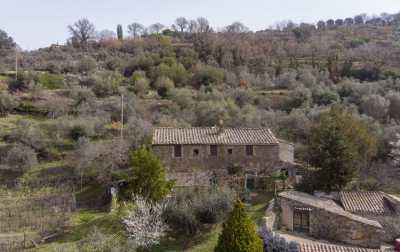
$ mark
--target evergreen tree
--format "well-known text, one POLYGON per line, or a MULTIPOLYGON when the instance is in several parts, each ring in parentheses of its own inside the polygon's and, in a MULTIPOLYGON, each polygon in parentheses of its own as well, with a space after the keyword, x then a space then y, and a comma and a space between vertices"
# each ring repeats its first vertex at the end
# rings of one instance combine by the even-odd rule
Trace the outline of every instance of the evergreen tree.
POLYGON ((133 194, 139 195, 148 200, 153 201, 158 201, 164 198, 171 190, 175 182, 166 180, 166 173, 159 158, 151 151, 143 147, 131 153, 130 162, 131 171, 123 177, 126 184, 119 190, 119 196, 122 198, 127 199, 131 198, 133 194))
POLYGON ((255 224, 250 218, 247 213, 245 207, 243 203, 238 200, 234 208, 229 217, 223 225, 223 229, 221 234, 219 237, 218 243, 215 249, 215 252, 263 252, 263 243, 257 233, 255 224))
POLYGON ((123 30, 122 25, 118 24, 117 27, 117 34, 118 40, 123 40, 123 30))
POLYGON ((351 142, 351 141, 341 130, 336 117, 330 113, 321 115, 320 124, 313 131, 311 137, 309 153, 310 165, 319 169, 316 173, 317 179, 314 181, 316 182, 315 189, 319 190, 323 190, 328 192, 342 189, 357 175, 356 162, 357 152, 355 147, 351 142))

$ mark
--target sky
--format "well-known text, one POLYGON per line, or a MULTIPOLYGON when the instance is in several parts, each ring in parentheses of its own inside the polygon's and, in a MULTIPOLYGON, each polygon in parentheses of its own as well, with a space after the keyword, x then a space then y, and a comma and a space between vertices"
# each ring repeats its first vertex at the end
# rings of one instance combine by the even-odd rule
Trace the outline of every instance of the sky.
POLYGON ((206 17, 214 28, 220 28, 235 21, 240 21, 253 30, 259 30, 264 29, 280 21, 289 20, 296 22, 315 22, 332 18, 345 18, 362 13, 379 14, 383 12, 394 13, 400 11, 400 0, 194 0, 145 0, 141 1, 135 0, 0 0, 1 11, 0 18, 0 29, 5 30, 26 51, 48 46, 55 43, 63 44, 69 36, 67 28, 68 25, 83 17, 87 18, 95 24, 97 30, 109 29, 114 31, 117 24, 122 24, 126 30, 128 23, 137 22, 147 26, 157 22, 170 26, 178 16, 184 16, 191 20, 200 16, 206 17))

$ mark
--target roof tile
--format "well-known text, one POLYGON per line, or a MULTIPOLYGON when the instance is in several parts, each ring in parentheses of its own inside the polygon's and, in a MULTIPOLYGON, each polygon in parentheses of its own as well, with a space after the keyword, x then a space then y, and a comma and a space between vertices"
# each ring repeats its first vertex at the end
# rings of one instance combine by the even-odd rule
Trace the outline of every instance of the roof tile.
POLYGON ((366 214, 381 215, 385 214, 385 209, 387 212, 384 201, 384 194, 381 192, 367 192, 359 191, 357 192, 340 192, 339 194, 340 200, 345 210, 357 214, 366 214))
POLYGON ((279 140, 273 134, 270 129, 264 128, 223 128, 222 132, 221 129, 216 127, 192 128, 167 128, 155 128, 153 136, 152 145, 159 145, 182 144, 184 145, 197 144, 214 144, 237 145, 264 145, 279 144, 279 140))
POLYGON ((352 247, 335 245, 331 244, 315 243, 301 243, 299 247, 299 251, 302 252, 378 252, 381 250, 377 249, 372 249, 357 247, 352 247))

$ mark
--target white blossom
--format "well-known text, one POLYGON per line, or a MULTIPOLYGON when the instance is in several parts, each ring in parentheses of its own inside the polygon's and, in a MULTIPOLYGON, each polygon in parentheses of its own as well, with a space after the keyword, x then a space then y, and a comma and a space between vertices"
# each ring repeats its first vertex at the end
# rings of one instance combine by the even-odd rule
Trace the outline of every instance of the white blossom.
POLYGON ((161 203, 155 203, 147 201, 143 198, 135 195, 134 198, 135 205, 135 209, 130 212, 126 218, 124 218, 123 223, 125 224, 129 237, 139 246, 148 248, 150 246, 159 244, 160 240, 164 235, 167 229, 167 225, 162 218, 162 214, 165 208, 165 204, 161 203))

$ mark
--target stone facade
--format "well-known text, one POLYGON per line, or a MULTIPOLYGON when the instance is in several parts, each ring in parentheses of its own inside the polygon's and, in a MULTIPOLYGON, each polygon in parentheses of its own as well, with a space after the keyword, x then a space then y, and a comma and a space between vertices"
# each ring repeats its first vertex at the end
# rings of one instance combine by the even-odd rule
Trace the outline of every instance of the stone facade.
POLYGON ((269 130, 261 129, 236 129, 225 130, 229 133, 219 132, 213 133, 213 129, 201 128, 177 129, 164 129, 155 132, 153 139, 153 151, 160 157, 168 172, 169 177, 176 180, 177 186, 209 186, 211 180, 215 177, 219 178, 219 181, 224 181, 228 173, 228 168, 233 166, 240 167, 245 173, 261 176, 270 176, 274 174, 278 174, 282 171, 287 173, 290 176, 295 176, 293 161, 293 146, 289 143, 281 142, 275 138, 269 130), (175 154, 176 148, 180 149, 180 156, 175 154), (247 153, 249 148, 251 149, 251 154, 247 153), (257 137, 261 138, 259 145, 257 137), (216 153, 212 154, 212 147, 216 153))
POLYGON ((318 197, 298 192, 293 191, 280 193, 278 197, 278 202, 280 213, 282 227, 290 231, 294 231, 294 213, 300 209, 307 210, 308 222, 309 228, 306 233, 315 238, 320 239, 343 243, 350 245, 369 248, 378 248, 383 244, 388 243, 390 244, 399 233, 393 230, 400 228, 399 217, 395 212, 389 215, 372 216, 360 216, 344 210, 341 205, 332 200, 318 197))
MULTIPOLYGON (((228 175, 228 167, 234 165, 241 167, 246 171, 253 174, 268 176, 279 172, 286 167, 288 173, 293 174, 292 169, 290 169, 293 165, 280 159, 280 145, 267 145, 253 146, 253 156, 246 155, 246 146, 240 145, 217 145, 217 156, 212 156, 210 152, 210 145, 182 145, 182 157, 174 157, 174 145, 153 145, 153 150, 161 159, 171 177, 177 180, 177 184, 182 186, 187 185, 207 186, 210 180, 214 175, 219 177, 228 175)), ((286 150, 285 156, 290 160, 290 154, 286 150)))

